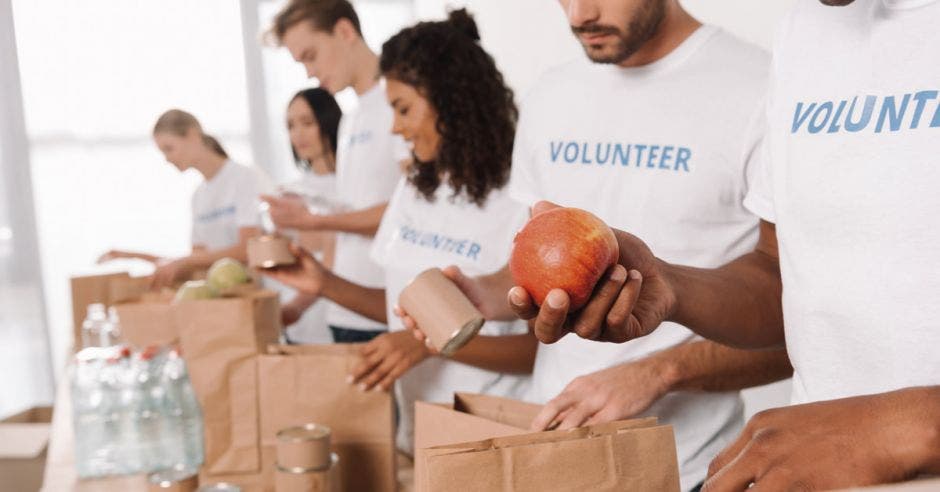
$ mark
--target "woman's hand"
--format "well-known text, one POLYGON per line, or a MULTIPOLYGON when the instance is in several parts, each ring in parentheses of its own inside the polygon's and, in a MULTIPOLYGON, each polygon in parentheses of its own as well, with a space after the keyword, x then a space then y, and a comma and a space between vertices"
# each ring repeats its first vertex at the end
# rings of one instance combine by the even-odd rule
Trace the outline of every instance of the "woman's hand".
POLYGON ((395 381, 413 367, 432 355, 428 348, 406 331, 396 331, 383 334, 369 342, 362 345, 360 352, 363 360, 354 368, 349 377, 349 383, 358 384, 361 390, 366 391, 374 388, 378 388, 384 391, 391 389, 395 381))

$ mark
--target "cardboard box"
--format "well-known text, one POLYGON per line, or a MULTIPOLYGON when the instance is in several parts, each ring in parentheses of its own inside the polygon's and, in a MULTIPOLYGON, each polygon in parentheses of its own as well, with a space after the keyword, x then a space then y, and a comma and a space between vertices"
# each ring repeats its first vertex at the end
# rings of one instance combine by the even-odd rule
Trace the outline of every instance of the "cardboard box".
POLYGON ((6 491, 38 491, 42 484, 51 424, 52 407, 35 407, 9 417, 0 422, 0 477, 2 477, 2 488, 6 491))

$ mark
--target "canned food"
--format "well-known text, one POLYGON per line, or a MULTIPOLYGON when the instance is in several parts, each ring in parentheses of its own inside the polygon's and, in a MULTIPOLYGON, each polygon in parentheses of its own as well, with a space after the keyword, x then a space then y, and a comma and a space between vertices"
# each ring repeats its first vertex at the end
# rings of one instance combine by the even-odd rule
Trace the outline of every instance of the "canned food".
POLYGON ((339 492, 341 488, 341 481, 338 455, 334 453, 331 456, 331 464, 328 469, 316 470, 287 469, 278 465, 275 476, 275 492, 339 492))
POLYGON ((330 441, 331 431, 329 427, 323 425, 311 423, 300 426, 283 429, 277 433, 277 465, 285 469, 292 470, 314 471, 328 469, 331 464, 331 456, 330 441))

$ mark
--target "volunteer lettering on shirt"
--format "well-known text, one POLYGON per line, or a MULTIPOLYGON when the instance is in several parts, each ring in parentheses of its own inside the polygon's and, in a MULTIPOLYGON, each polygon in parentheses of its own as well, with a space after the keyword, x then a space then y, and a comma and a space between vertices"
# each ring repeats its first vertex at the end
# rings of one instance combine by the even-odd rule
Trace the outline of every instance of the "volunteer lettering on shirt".
POLYGON ((690 173, 690 160, 693 152, 687 147, 674 145, 585 142, 580 142, 559 140, 549 142, 549 153, 551 162, 555 163, 608 165, 618 167, 629 167, 683 172, 690 173))
POLYGON ((899 95, 875 96, 877 95, 856 96, 849 100, 815 102, 807 103, 797 101, 790 134, 805 133, 816 134, 820 133, 861 132, 866 130, 878 133, 889 131, 915 130, 921 127, 940 128, 940 105, 937 101, 938 90, 923 90, 899 95), (872 118, 876 113, 878 118, 872 118))
POLYGON ((239 243, 239 229, 245 227, 256 227, 260 225, 258 196, 262 193, 269 193, 272 188, 269 178, 258 168, 243 166, 228 159, 212 178, 200 184, 195 191, 192 198, 192 223, 191 238, 192 244, 202 246, 211 250, 229 247, 239 243))
POLYGON ((439 250, 468 258, 473 260, 477 260, 482 248, 480 244, 470 239, 459 239, 446 236, 438 233, 422 231, 403 225, 399 231, 399 235, 402 241, 433 249, 439 250))

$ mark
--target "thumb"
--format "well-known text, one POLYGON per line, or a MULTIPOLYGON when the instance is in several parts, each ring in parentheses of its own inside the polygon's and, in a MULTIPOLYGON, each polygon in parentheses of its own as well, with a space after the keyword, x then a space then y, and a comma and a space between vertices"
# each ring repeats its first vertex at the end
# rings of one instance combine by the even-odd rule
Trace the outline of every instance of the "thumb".
POLYGON ((556 208, 560 208, 560 206, 552 202, 543 200, 537 202, 531 207, 530 212, 531 216, 534 216, 546 211, 556 208))
POLYGON ((274 206, 280 203, 281 199, 277 197, 270 195, 265 194, 261 194, 260 196, 259 194, 259 199, 267 203, 272 206, 274 206))

